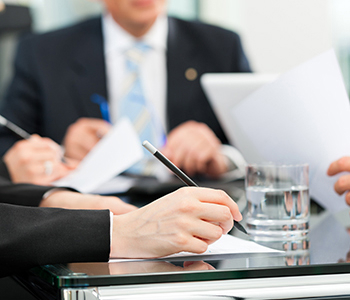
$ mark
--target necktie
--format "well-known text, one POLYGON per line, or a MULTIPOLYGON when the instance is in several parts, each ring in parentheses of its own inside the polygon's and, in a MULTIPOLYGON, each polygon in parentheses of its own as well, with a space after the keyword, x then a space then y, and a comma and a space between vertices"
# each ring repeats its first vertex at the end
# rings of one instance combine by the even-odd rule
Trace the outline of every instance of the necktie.
MULTIPOLYGON (((126 76, 123 83, 122 90, 122 96, 119 107, 119 117, 128 117, 132 123, 141 141, 147 140, 153 144, 158 146, 162 146, 162 139, 165 137, 164 132, 152 105, 146 100, 140 77, 140 66, 146 53, 151 48, 142 42, 138 42, 130 49, 126 53, 126 76)), ((153 173, 153 168, 154 160, 147 150, 144 150, 144 159, 127 170, 128 173, 148 175, 153 173)))

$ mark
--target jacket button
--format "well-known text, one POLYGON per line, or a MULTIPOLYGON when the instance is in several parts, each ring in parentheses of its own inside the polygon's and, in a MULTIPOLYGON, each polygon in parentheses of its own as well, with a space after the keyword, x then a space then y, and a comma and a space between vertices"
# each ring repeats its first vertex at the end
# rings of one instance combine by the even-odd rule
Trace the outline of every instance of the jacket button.
POLYGON ((198 75, 198 72, 193 68, 188 68, 185 72, 185 76, 187 80, 192 81, 196 79, 198 75))

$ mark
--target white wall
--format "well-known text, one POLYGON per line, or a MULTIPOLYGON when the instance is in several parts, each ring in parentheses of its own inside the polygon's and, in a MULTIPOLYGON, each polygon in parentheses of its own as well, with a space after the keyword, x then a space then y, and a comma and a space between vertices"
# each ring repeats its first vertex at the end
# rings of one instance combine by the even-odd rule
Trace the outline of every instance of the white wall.
POLYGON ((286 71, 304 61, 327 50, 332 47, 331 13, 330 6, 330 0, 218 0, 214 1, 210 0, 201 0, 201 16, 203 20, 236 30, 241 35, 244 47, 254 70, 258 72, 279 73, 286 71))

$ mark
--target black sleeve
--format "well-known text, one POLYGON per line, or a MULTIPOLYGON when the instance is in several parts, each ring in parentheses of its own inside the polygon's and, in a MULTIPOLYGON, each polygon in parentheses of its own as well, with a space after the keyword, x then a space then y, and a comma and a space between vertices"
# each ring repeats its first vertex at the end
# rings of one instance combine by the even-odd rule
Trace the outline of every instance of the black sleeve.
POLYGON ((7 167, 4 161, 2 160, 0 160, 0 177, 3 177, 9 180, 10 180, 10 175, 8 171, 7 167))
POLYGON ((39 265, 60 263, 77 262, 97 262, 108 261, 110 249, 110 216, 108 210, 69 210, 54 208, 34 208, 17 206, 5 204, 0 204, 0 276, 7 276, 16 272, 39 265))
POLYGON ((3 177, 0 177, 0 202, 3 203, 13 204, 27 206, 38 206, 40 203, 44 194, 49 190, 53 188, 49 186, 41 186, 29 184, 14 184, 9 180, 3 177))

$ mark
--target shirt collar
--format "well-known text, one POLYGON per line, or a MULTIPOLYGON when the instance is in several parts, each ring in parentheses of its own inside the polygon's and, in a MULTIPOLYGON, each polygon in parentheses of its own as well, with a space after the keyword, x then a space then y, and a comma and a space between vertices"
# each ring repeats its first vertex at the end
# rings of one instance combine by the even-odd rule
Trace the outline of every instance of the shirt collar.
MULTIPOLYGON (((105 54, 107 55, 112 52, 116 51, 120 53, 126 50, 131 48, 137 40, 137 39, 126 31, 114 21, 112 15, 108 13, 102 16, 102 24, 104 40, 104 44, 105 54)), ((153 49, 158 50, 166 50, 167 46, 168 24, 168 20, 165 14, 161 14, 157 19, 153 26, 151 28, 141 39, 153 49)))

